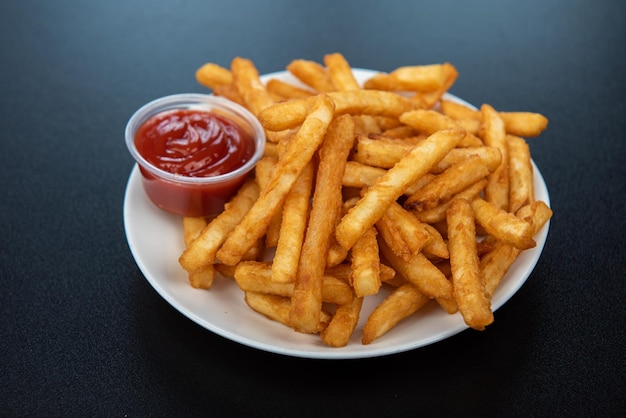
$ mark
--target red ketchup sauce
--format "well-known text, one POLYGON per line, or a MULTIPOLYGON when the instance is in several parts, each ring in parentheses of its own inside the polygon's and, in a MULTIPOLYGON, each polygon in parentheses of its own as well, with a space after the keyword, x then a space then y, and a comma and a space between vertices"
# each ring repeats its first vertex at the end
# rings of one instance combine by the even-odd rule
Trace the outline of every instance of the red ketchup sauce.
MULTIPOLYGON (((251 135, 230 119, 211 111, 182 109, 164 112, 154 115, 140 126, 135 135, 135 145, 139 153, 153 166, 177 176, 203 178, 217 176, 231 172, 241 167, 252 158, 255 151, 255 142, 251 135)), ((241 185, 245 179, 245 175, 218 183, 198 184, 188 183, 175 183, 155 176, 146 170, 142 169, 145 190, 152 201, 165 210, 185 216, 212 216, 220 212, 225 204, 241 185)))

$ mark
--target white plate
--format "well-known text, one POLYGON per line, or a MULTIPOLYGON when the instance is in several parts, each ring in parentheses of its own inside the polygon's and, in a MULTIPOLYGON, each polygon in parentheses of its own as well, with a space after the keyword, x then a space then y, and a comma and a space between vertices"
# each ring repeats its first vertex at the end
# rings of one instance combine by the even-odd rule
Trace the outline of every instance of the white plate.
MULTIPOLYGON (((387 293, 383 292, 365 298, 359 323, 348 345, 342 348, 332 348, 323 344, 318 336, 298 333, 281 324, 269 320, 248 308, 243 299, 243 293, 233 281, 217 276, 211 291, 193 289, 189 284, 186 272, 178 265, 178 258, 184 249, 181 218, 158 209, 149 201, 142 188, 139 169, 135 164, 130 175, 125 194, 123 214, 127 241, 138 266, 151 285, 167 302, 194 322, 215 333, 236 342, 270 352, 291 356, 324 359, 343 359, 382 356, 418 348, 447 338, 468 328, 459 314, 449 315, 432 302, 369 345, 361 345, 362 327, 369 314, 387 293)), ((535 237, 537 244, 535 248, 523 252, 511 267, 493 296, 492 307, 495 311, 512 297, 526 281, 538 261, 548 234, 549 223, 535 237)), ((533 161, 536 198, 550 204, 548 192, 542 175, 533 161)), ((361 82, 375 72, 369 70, 355 69, 355 76, 361 82)), ((263 79, 275 77, 290 81, 295 81, 289 73, 282 72, 265 75, 263 79)), ((467 103, 449 94, 449 99, 467 103)))

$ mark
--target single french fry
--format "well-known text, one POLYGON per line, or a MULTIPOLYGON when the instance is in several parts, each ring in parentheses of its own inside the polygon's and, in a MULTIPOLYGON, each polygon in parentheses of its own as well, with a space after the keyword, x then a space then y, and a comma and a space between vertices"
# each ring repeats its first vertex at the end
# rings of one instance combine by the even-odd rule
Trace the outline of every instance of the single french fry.
POLYGON ((531 159, 530 150, 525 140, 521 137, 510 135, 506 135, 509 154, 509 211, 514 213, 523 206, 534 202, 533 169, 531 159))
POLYGON ((364 88, 368 89, 398 91, 429 92, 434 91, 440 88, 445 84, 446 78, 446 72, 443 64, 433 64, 431 65, 405 66, 397 68, 388 74, 380 73, 373 76, 364 83, 364 88))
POLYGON ((445 93, 450 89, 457 79, 459 74, 455 66, 449 63, 444 63, 443 68, 445 75, 445 80, 443 85, 439 88, 433 91, 425 92, 418 92, 410 99, 414 104, 415 108, 428 109, 434 108, 437 103, 440 102, 445 93))
POLYGON ((464 134, 462 130, 444 130, 435 133, 417 145, 391 169, 390 169, 372 185, 357 203, 341 220, 337 226, 335 235, 338 242, 345 249, 351 248, 365 231, 380 219, 391 203, 397 200, 411 184, 415 182, 444 157, 447 152, 458 144, 464 134))
POLYGON ((413 254, 408 262, 395 255, 386 241, 383 239, 379 241, 379 246, 384 259, 388 261, 393 268, 408 281, 414 285, 422 292, 432 298, 439 298, 437 297, 450 298, 453 296, 453 292, 452 285, 441 271, 421 253, 413 254))
MULTIPOLYGON (((292 297, 294 289, 294 283, 277 283, 272 278, 272 263, 255 261, 243 261, 237 264, 234 273, 234 278, 239 286, 244 291, 252 291, 258 293, 271 294, 286 297, 292 297)), ((324 302, 337 304, 346 304, 351 302, 353 298, 353 293, 351 288, 348 283, 334 277, 324 275, 322 281, 322 299, 324 302)))
POLYGON ((428 224, 433 224, 445 220, 447 210, 452 201, 458 198, 463 198, 468 200, 472 200, 476 196, 486 187, 487 181, 488 180, 484 179, 478 181, 464 190, 460 192, 449 200, 432 209, 421 211, 411 212, 422 222, 428 224))
POLYGON ((388 169, 392 167, 401 159, 406 155, 414 148, 415 144, 408 143, 398 140, 372 139, 363 135, 358 135, 356 139, 356 151, 353 157, 354 161, 369 165, 388 169))
POLYGON ((326 257, 332 232, 340 213, 342 205, 341 183, 346 161, 354 139, 354 124, 351 116, 345 115, 334 119, 329 128, 319 153, 319 161, 309 221, 301 252, 290 313, 291 323, 295 330, 309 334, 315 330, 321 308, 321 280, 326 264, 326 257))
POLYGON ((244 99, 241 97, 233 83, 229 85, 216 85, 213 89, 213 93, 214 95, 223 97, 245 107, 244 99))
POLYGON ((295 282, 302 245, 308 219, 309 201, 311 195, 314 173, 313 163, 309 163, 303 171, 287 196, 283 206, 280 229, 280 232, 272 265, 272 281, 279 283, 291 283, 295 282))
POLYGON ((363 329, 362 344, 366 345, 370 344, 396 326, 399 322, 413 314, 429 302, 429 297, 423 293, 410 283, 406 283, 395 289, 374 309, 367 319, 363 329))
POLYGON ((488 176, 488 183, 485 189, 485 199, 500 209, 508 210, 509 206, 509 153, 504 124, 497 111, 491 105, 485 104, 481 107, 482 122, 481 129, 481 136, 487 146, 498 148, 502 157, 499 167, 488 176))
POLYGON ((328 73, 324 67, 315 61, 300 59, 296 59, 289 63, 286 68, 288 71, 305 84, 311 87, 319 93, 328 93, 336 90, 336 89, 328 73))
POLYGON ((505 127, 507 133, 515 136, 526 137, 534 137, 538 136, 547 128, 548 120, 544 115, 538 113, 528 112, 500 112, 499 114, 504 123, 505 127))
POLYGON ((333 347, 342 347, 346 346, 358 323, 363 302, 363 297, 354 297, 351 303, 339 305, 328 325, 320 334, 322 341, 327 345, 333 347))
POLYGON ((369 296, 378 293, 381 284, 380 271, 380 263, 379 250, 376 236, 377 234, 375 227, 370 227, 357 242, 352 249, 351 253, 352 269, 352 273, 350 277, 350 282, 357 297, 369 296))
MULTIPOLYGON (((335 105, 335 115, 347 114, 397 117, 401 114, 411 109, 413 105, 409 99, 393 92, 366 90, 356 91, 336 91, 327 93, 332 99, 335 105)), ((301 99, 293 99, 285 102, 277 103, 261 111, 257 116, 264 128, 271 131, 281 131, 298 127, 303 122, 316 98, 312 97, 301 99)))
MULTIPOLYGON (((491 250, 481 257, 480 262, 481 278, 484 288, 486 297, 491 298, 510 267, 522 251, 522 250, 498 240, 491 250)), ((536 201, 519 209, 516 215, 530 223, 533 228, 533 234, 538 233, 554 214, 544 201, 536 201)))
POLYGON ((430 236, 430 240, 426 242, 423 248, 423 254, 429 258, 436 258, 445 260, 449 258, 449 250, 444 238, 437 228, 430 224, 422 223, 423 228, 428 232, 430 236))
POLYGON ((227 236, 239 223, 250 209, 259 195, 259 185, 253 180, 247 180, 237 193, 225 206, 224 211, 212 220, 202 231, 198 237, 189 244, 179 258, 179 262, 186 271, 192 272, 208 266, 214 262, 216 253, 220 245, 225 241, 227 236))
MULTIPOLYGON (((539 113, 529 112, 498 112, 505 126, 506 133, 512 135, 526 138, 539 136, 547 127, 549 121, 545 116, 539 113)), ((462 104, 445 100, 441 101, 442 112, 456 120, 468 120, 472 119, 478 121, 482 120, 481 112, 468 107, 462 104)))
POLYGON ((421 211, 434 208, 442 203, 447 201, 457 194, 478 181, 484 178, 489 174, 489 170, 480 157, 476 155, 470 155, 469 157, 454 164, 426 185, 413 194, 408 197, 404 205, 407 208, 413 211, 421 211))
POLYGON ((281 205, 305 166, 310 162, 313 155, 323 140, 327 129, 333 117, 333 103, 326 95, 319 95, 315 106, 297 133, 280 159, 267 186, 263 190, 258 199, 243 219, 235 228, 217 252, 217 256, 223 264, 235 265, 256 240, 263 235, 275 212, 281 205))
MULTIPOLYGON (((334 277, 348 283, 350 282, 350 276, 352 272, 352 264, 347 262, 343 262, 336 265, 332 266, 326 268, 324 275, 334 277)), ((392 280, 395 276, 395 270, 387 265, 381 263, 378 267, 381 281, 386 282, 392 280)))
POLYGON ((214 89, 219 86, 230 86, 233 82, 233 77, 230 70, 214 63, 206 63, 196 70, 196 80, 202 85, 211 89, 214 89))
POLYGON ((305 98, 313 96, 315 94, 313 91, 296 86, 292 84, 279 79, 269 79, 266 84, 266 89, 270 92, 274 94, 283 98, 284 100, 298 98, 305 98))
POLYGON ((479 330, 484 330, 486 326, 493 322, 493 315, 490 304, 490 300, 485 296, 480 274, 479 261, 476 249, 476 239, 474 215, 470 203, 464 199, 457 199, 451 205, 447 212, 447 216, 451 272, 455 298, 457 304, 466 324, 472 328, 479 330))
POLYGON ((440 130, 449 129, 458 129, 463 130, 464 134, 463 138, 459 143, 459 147, 479 147, 483 145, 483 141, 474 135, 465 131, 455 120, 441 113, 434 110, 424 109, 417 109, 403 113, 399 116, 399 120, 403 123, 419 131, 429 135, 440 130))
POLYGON ((472 199, 471 205, 473 209, 476 220, 484 229, 489 234, 493 236, 500 241, 514 246, 522 250, 534 247, 536 244, 533 238, 533 234, 532 225, 525 221, 517 217, 513 214, 498 208, 493 204, 479 197, 472 199))
POLYGON ((239 57, 235 57, 231 63, 231 71, 233 78, 233 82, 239 94, 243 99, 245 105, 252 113, 256 115, 263 109, 272 105, 276 102, 269 93, 260 79, 258 71, 254 64, 251 60, 239 57))
MULTIPOLYGON (((289 327, 291 327, 289 319, 289 311, 291 303, 289 298, 273 295, 256 293, 254 292, 244 292, 244 300, 249 307, 255 311, 271 319, 289 327)), ((323 311, 315 333, 319 334, 327 327, 331 319, 331 315, 327 312, 323 311)))
MULTIPOLYGON (((188 271, 188 278, 191 286, 195 288, 208 289, 212 286, 215 274, 215 271, 212 264, 209 264, 193 271, 188 271)), ((187 247, 200 235, 202 230, 207 226, 207 220, 203 217, 183 217, 183 234, 185 246, 187 247)))
POLYGON ((429 244, 432 242, 433 238, 426 225, 420 222, 413 214, 406 210, 398 202, 393 202, 388 208, 383 218, 387 217, 391 223, 397 226, 397 228, 411 255, 418 253, 429 244))
POLYGON ((352 68, 351 67, 345 58, 341 53, 332 53, 324 56, 324 62, 327 68, 327 71, 334 87, 339 91, 360 90, 360 87, 352 72, 352 68))
POLYGON ((499 148, 483 146, 481 147, 469 147, 452 149, 432 170, 433 173, 441 173, 452 165, 466 159, 467 158, 472 155, 478 155, 487 167, 490 173, 495 171, 500 165, 502 158, 499 148))

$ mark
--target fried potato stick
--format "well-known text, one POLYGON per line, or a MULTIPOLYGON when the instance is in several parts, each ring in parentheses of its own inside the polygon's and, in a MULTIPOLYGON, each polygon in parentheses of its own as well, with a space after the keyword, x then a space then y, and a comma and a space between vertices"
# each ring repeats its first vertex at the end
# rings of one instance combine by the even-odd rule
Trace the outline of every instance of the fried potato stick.
POLYGON ((239 94, 243 98, 245 106, 256 116, 261 110, 276 103, 261 81, 257 69, 252 61, 248 59, 239 57, 235 57, 231 63, 231 71, 233 78, 233 82, 239 94))
MULTIPOLYGON (((291 303, 290 298, 273 295, 262 294, 254 292, 244 292, 244 300, 249 307, 255 311, 271 319, 289 327, 291 327, 289 316, 289 312, 291 303)), ((328 325, 331 319, 331 315, 327 312, 323 311, 315 332, 317 334, 321 333, 328 325)))
POLYGON ((341 53, 332 53, 324 56, 324 60, 330 79, 336 90, 341 91, 360 90, 360 87, 352 72, 352 68, 351 67, 345 58, 341 53))
POLYGON ((350 116, 346 115, 334 119, 329 128, 319 153, 319 161, 309 221, 300 256, 290 314, 291 323, 295 330, 306 333, 315 332, 321 310, 321 282, 326 264, 326 257, 332 232, 340 213, 342 205, 341 183, 346 161, 354 140, 354 123, 350 116))
MULTIPOLYGON (((481 279, 483 283, 486 297, 491 298, 510 267, 522 251, 514 246, 499 241, 494 244, 493 249, 484 255, 480 261, 481 279)), ((553 213, 544 201, 536 201, 531 204, 523 207, 518 211, 516 215, 530 223, 533 229, 533 235, 537 234, 550 219, 553 213)))
POLYGON ((339 305, 328 325, 320 334, 322 341, 327 345, 333 347, 342 347, 346 346, 358 323, 363 302, 363 297, 354 297, 351 303, 339 305))
POLYGON ((466 324, 475 330, 484 330, 486 326, 493 322, 493 315, 490 304, 490 300, 486 297, 480 275, 479 262, 476 249, 476 239, 474 215, 469 202, 464 199, 457 199, 451 205, 447 212, 447 216, 450 258, 450 262, 455 299, 466 324))
POLYGON ((443 130, 435 133, 414 147, 412 151, 400 160, 394 167, 390 169, 371 186, 356 204, 341 220, 336 229, 336 238, 339 244, 345 249, 350 249, 368 228, 374 225, 392 203, 412 184, 425 174, 444 157, 447 152, 458 144, 464 133, 460 130, 443 130))
MULTIPOLYGON (((435 110, 421 109, 417 109, 401 114, 398 119, 403 123, 419 131, 429 135, 440 130, 449 129, 463 129, 455 120, 435 110)), ((463 130, 465 134, 459 144, 460 147, 480 147, 484 143, 476 136, 463 130)))
POLYGON ((509 211, 513 213, 517 212, 521 207, 534 201, 533 170, 529 146, 523 138, 511 135, 506 135, 509 154, 509 181, 510 185, 509 192, 510 196, 509 201, 509 211))
POLYGON ((224 211, 212 220, 202 231, 199 236, 190 243, 179 258, 179 262, 184 269, 189 272, 193 272, 210 265, 215 261, 215 256, 220 245, 225 241, 227 236, 241 221, 257 199, 259 195, 259 187, 255 180, 247 180, 236 194, 225 206, 224 211))
MULTIPOLYGON (((234 273, 234 278, 239 286, 244 291, 252 291, 258 293, 271 294, 286 297, 290 297, 293 295, 294 283, 277 283, 272 280, 272 263, 268 262, 250 261, 243 261, 237 264, 234 273)), ((322 299, 324 302, 337 304, 346 304, 351 302, 353 298, 353 293, 351 288, 348 283, 340 279, 330 276, 324 275, 322 282, 322 299)))
POLYGON ((378 293, 381 285, 379 249, 376 236, 377 234, 375 227, 370 227, 357 242, 351 250, 352 273, 350 276, 350 282, 357 297, 369 296, 378 293))
MULTIPOLYGON (((212 286, 215 274, 215 270, 212 264, 210 264, 193 271, 188 271, 188 278, 191 286, 195 288, 208 289, 212 286)), ((207 224, 207 220, 203 217, 183 217, 183 233, 185 246, 188 247, 200 234, 203 228, 205 228, 207 224)))
POLYGON ((282 215, 278 240, 272 266, 272 273, 271 280, 277 283, 291 283, 295 282, 302 244, 308 220, 309 204, 312 188, 314 173, 313 163, 309 163, 305 168, 299 177, 294 186, 287 196, 283 206, 282 215))
POLYGON ((498 148, 501 154, 502 158, 500 165, 488 177, 488 183, 485 189, 485 199, 500 209, 508 210, 509 206, 509 154, 505 128, 502 120, 494 108, 488 104, 484 104, 481 108, 482 121, 481 130, 481 135, 485 145, 498 148))
POLYGON ((405 207, 413 211, 421 211, 431 209, 436 207, 442 203, 447 201, 457 194, 478 181, 484 178, 489 174, 489 170, 480 157, 476 155, 470 155, 469 157, 454 164, 447 169, 430 182, 416 192, 409 196, 404 204, 405 207))
POLYGON ((440 270, 421 253, 413 254, 408 262, 395 255, 394 252, 386 241, 383 239, 379 241, 379 247, 384 258, 398 273, 415 286, 422 292, 432 298, 453 298, 453 293, 452 285, 450 282, 440 270))
POLYGON ((262 236, 275 213, 284 200, 304 168, 311 160, 315 152, 323 140, 328 126, 333 118, 333 103, 326 95, 319 95, 315 106, 281 157, 268 184, 261 193, 258 199, 244 218, 235 228, 217 252, 217 256, 222 263, 229 265, 236 264, 257 239, 262 236))
POLYGON ((233 77, 230 70, 214 63, 206 63, 196 70, 196 79, 198 83, 213 90, 217 87, 224 86, 230 86, 233 82, 233 77))
POLYGON ((286 68, 288 71, 305 84, 311 87, 319 93, 328 93, 336 90, 336 89, 326 69, 318 63, 314 61, 300 59, 296 59, 289 63, 286 68))
MULTIPOLYGON (((336 91, 327 93, 332 99, 335 104, 335 115, 347 114, 397 117, 401 114, 412 109, 413 105, 409 99, 398 94, 391 92, 368 90, 360 90, 356 91, 336 91)), ((315 99, 310 97, 303 99, 295 99, 275 104, 263 110, 257 116, 264 128, 271 131, 281 131, 297 127, 304 121, 315 99)))
POLYGON ((384 73, 379 73, 364 82, 364 88, 377 90, 400 91, 427 92, 435 91, 443 86, 446 80, 446 72, 443 64, 434 64, 430 65, 420 65, 399 67, 388 74, 384 73))
POLYGON ((534 247, 536 244, 533 238, 533 234, 532 225, 516 216, 512 213, 499 209, 493 204, 479 197, 472 199, 471 205, 477 222, 489 234, 493 236, 500 241, 514 246, 520 249, 528 249, 534 247))
POLYGON ((486 187, 487 181, 486 179, 482 179, 460 192, 449 200, 434 208, 422 211, 411 212, 417 217, 417 219, 426 224, 433 224, 445 220, 446 212, 452 201, 458 198, 463 198, 470 201, 482 191, 486 187))
POLYGON ((391 294, 384 299, 372 312, 367 319, 363 329, 362 344, 366 345, 370 344, 396 326, 399 322, 413 314, 429 302, 429 297, 423 293, 410 283, 406 283, 393 290, 391 294))

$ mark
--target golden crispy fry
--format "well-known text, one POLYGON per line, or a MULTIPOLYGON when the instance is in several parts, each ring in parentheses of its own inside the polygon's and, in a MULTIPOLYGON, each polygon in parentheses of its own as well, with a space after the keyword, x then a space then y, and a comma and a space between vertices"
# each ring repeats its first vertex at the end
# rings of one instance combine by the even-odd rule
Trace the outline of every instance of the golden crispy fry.
POLYGON ((379 243, 381 253, 384 257, 398 273, 415 286, 422 292, 432 298, 439 298, 437 297, 450 298, 453 296, 452 290, 452 285, 441 271, 430 262, 421 252, 411 256, 408 262, 397 256, 386 241, 383 238, 379 243))
MULTIPOLYGON (((547 128, 548 120, 544 115, 538 113, 528 112, 499 112, 500 117, 504 123, 507 134, 524 137, 534 137, 538 136, 547 128)), ((444 100, 441 103, 443 113, 457 120, 472 120, 481 121, 482 117, 480 112, 458 103, 444 100)))
MULTIPOLYGON (((435 132, 446 129, 463 129, 455 120, 445 115, 434 110, 418 109, 401 114, 399 120, 404 123, 421 132, 429 135, 435 132)), ((464 135, 459 144, 460 147, 480 147, 484 143, 476 136, 463 130, 464 135)))
POLYGON ((219 86, 230 86, 233 82, 233 77, 230 70, 214 63, 206 63, 199 68, 196 72, 196 80, 201 84, 213 90, 219 86))
POLYGON ((319 95, 317 99, 317 103, 288 147, 272 174, 270 181, 243 220, 238 224, 219 250, 217 256, 223 264, 235 265, 256 240, 263 235, 270 221, 304 168, 309 162, 324 138, 327 129, 333 117, 333 103, 326 95, 319 95))
POLYGON ((280 228, 280 233, 272 266, 272 281, 279 283, 291 283, 295 282, 302 245, 308 219, 309 205, 309 200, 311 195, 314 173, 313 163, 309 163, 305 168, 299 177, 294 186, 287 196, 283 206, 280 228))
POLYGON ((494 321, 489 299, 485 295, 480 276, 479 261, 476 249, 475 223, 472 208, 466 199, 457 199, 451 205, 447 212, 448 233, 449 239, 450 262, 455 299, 466 324, 472 328, 482 330, 494 321))
POLYGON ((258 71, 251 60, 239 57, 235 57, 231 63, 231 70, 233 78, 233 82, 239 94, 243 99, 245 105, 252 113, 256 115, 265 108, 271 106, 275 102, 264 86, 260 79, 258 71))
POLYGON ((373 76, 364 83, 364 88, 377 90, 400 91, 425 92, 429 92, 437 90, 444 86, 446 79, 446 71, 443 64, 434 64, 432 65, 406 66, 398 68, 388 74, 380 73, 373 76))
POLYGON ((426 225, 422 224, 415 216, 406 210, 398 203, 394 202, 388 208, 384 216, 388 218, 391 222, 397 226, 404 242, 406 243, 411 255, 418 253, 434 239, 429 232, 426 225))
POLYGON ((492 203, 500 209, 508 210, 509 206, 509 174, 508 170, 509 162, 509 158, 508 145, 506 139, 506 133, 503 122, 498 113, 490 105, 484 104, 481 108, 482 119, 481 134, 486 146, 495 147, 499 149, 502 157, 499 167, 488 176, 488 183, 485 189, 485 194, 486 200, 492 203))
POLYGON ((473 147, 457 148, 453 149, 433 168, 432 172, 437 173, 442 172, 454 164, 466 159, 467 158, 472 155, 478 155, 491 173, 495 171, 500 165, 502 157, 498 148, 483 146, 481 147, 473 147))
POLYGON ((473 209, 476 220, 484 229, 489 234, 493 236, 500 241, 514 246, 522 250, 531 248, 536 245, 533 236, 532 225, 510 213, 498 208, 493 204, 479 197, 472 199, 471 205, 473 209))
POLYGON ((458 198, 463 198, 468 200, 472 200, 476 196, 486 187, 487 181, 485 178, 475 183, 459 193, 446 202, 445 202, 434 208, 422 211, 412 212, 422 223, 433 224, 445 220, 446 212, 452 201, 458 198))
MULTIPOLYGON (((335 104, 335 115, 341 115, 346 114, 396 117, 412 108, 412 104, 410 100, 396 93, 381 91, 359 90, 357 91, 335 91, 328 94, 335 104)), ((312 98, 295 99, 275 104, 265 109, 257 115, 259 120, 265 129, 272 131, 281 131, 298 127, 303 122, 316 99, 312 98)))
POLYGON ((500 112, 500 116, 505 124, 505 128, 507 133, 512 135, 524 137, 535 137, 539 135, 547 128, 548 120, 545 116, 538 113, 526 112, 500 112))
POLYGON ((410 99, 414 104, 415 108, 426 109, 431 109, 437 104, 448 90, 452 87, 459 75, 457 70, 451 63, 444 63, 443 68, 445 75, 445 81, 443 85, 436 90, 428 92, 418 92, 410 99))
POLYGON ((367 345, 383 335, 396 326, 399 322, 413 314, 429 302, 429 297, 427 296, 410 283, 406 283, 397 288, 379 304, 369 316, 364 326, 363 331, 362 344, 367 345))
MULTIPOLYGON (((259 185, 261 190, 268 184, 274 169, 278 161, 278 157, 268 156, 264 156, 257 164, 255 167, 256 180, 259 185)), ((266 247, 271 248, 276 247, 280 233, 280 227, 282 220, 282 210, 278 210, 272 218, 265 234, 265 243, 266 247)))
MULTIPOLYGON (((240 288, 244 291, 251 291, 259 293, 271 294, 286 297, 292 297, 294 289, 294 283, 277 283, 272 278, 272 264, 268 262, 248 261, 241 261, 237 266, 234 272, 234 277, 240 288)), ((345 282, 332 276, 323 276, 322 283, 322 301, 337 304, 346 304, 351 302, 353 298, 352 288, 345 282)))
POLYGON ((428 232, 430 236, 430 240, 424 245, 423 250, 424 255, 429 258, 448 259, 449 257, 449 252, 447 244, 439 230, 430 224, 422 223, 422 225, 427 232, 428 232))
POLYGON ((376 294, 381 286, 379 249, 376 237, 377 233, 375 227, 370 227, 357 242, 352 249, 351 253, 352 267, 352 273, 350 277, 350 282, 357 297, 362 297, 376 294))
POLYGON ((236 88, 233 84, 228 85, 218 85, 213 88, 213 95, 220 96, 226 98, 240 105, 245 107, 244 99, 240 95, 236 88))
MULTIPOLYGON (((263 294, 252 292, 244 292, 244 299, 247 305, 252 309, 268 318, 281 323, 291 328, 291 326, 289 319, 289 311, 291 303, 289 298, 273 295, 263 294)), ((331 315, 325 311, 323 311, 315 333, 321 333, 328 325, 331 319, 331 315)))
POLYGON ((270 79, 266 84, 266 89, 270 92, 284 99, 305 98, 313 96, 315 93, 309 90, 295 86, 295 85, 285 82, 279 79, 270 79))
POLYGON ((324 62, 327 68, 327 71, 334 87, 339 91, 360 90, 360 87, 353 74, 350 65, 342 54, 338 53, 331 54, 324 55, 324 62))
POLYGON ((348 249, 354 245, 367 228, 371 227, 383 214, 390 204, 403 194, 407 187, 416 181, 427 172, 444 157, 446 153, 457 145, 463 136, 463 132, 459 130, 443 130, 434 134, 414 147, 412 151, 404 157, 381 177, 377 181, 342 219, 336 229, 336 239, 343 248, 348 249))
POLYGON ((179 262, 184 269, 189 272, 193 272, 210 265, 214 262, 216 252, 228 235, 241 221, 252 206, 259 195, 259 185, 253 180, 247 180, 234 197, 225 205, 224 211, 211 221, 202 231, 198 237, 190 243, 180 257, 179 262))
POLYGON ((321 285, 320 280, 323 275, 326 263, 326 257, 332 232, 340 213, 342 205, 341 184, 346 161, 354 139, 354 124, 350 116, 346 115, 336 118, 331 124, 323 144, 319 152, 320 158, 315 185, 311 211, 306 233, 302 248, 292 301, 290 317, 292 325, 297 331, 308 333, 313 332, 316 326, 321 308, 321 285))
POLYGON ((363 297, 354 297, 351 303, 341 305, 337 307, 336 311, 327 327, 321 333, 321 340, 327 345, 333 347, 342 347, 346 346, 358 323, 363 301, 363 297))
POLYGON ((285 68, 297 78, 305 84, 311 87, 319 93, 328 93, 336 90, 336 89, 328 73, 324 67, 317 62, 300 59, 295 59, 285 68))
MULTIPOLYGON (((191 286, 195 288, 209 289, 212 285, 215 274, 215 270, 212 264, 210 264, 193 271, 188 271, 188 276, 191 286)), ((207 224, 207 220, 203 217, 183 217, 183 233, 185 246, 188 247, 200 234, 203 228, 205 228, 207 224)))
MULTIPOLYGON (((511 245, 499 241, 494 244, 492 249, 481 258, 480 263, 481 277, 484 287, 486 297, 491 298, 507 272, 522 250, 518 249, 511 245)), ((542 201, 536 201, 531 204, 523 207, 517 212, 517 216, 525 220, 531 224, 533 228, 533 235, 537 233, 548 221, 552 216, 552 210, 542 201)))
POLYGON ((457 194, 478 181, 484 178, 489 174, 489 170, 480 157, 476 155, 470 155, 469 157, 454 164, 426 185, 413 194, 408 197, 404 205, 407 208, 414 211, 421 211, 434 208, 442 203, 447 201, 457 194))
POLYGON ((525 205, 534 202, 534 196, 533 169, 531 159, 530 150, 527 143, 523 138, 511 135, 507 135, 507 144, 509 152, 509 182, 510 186, 509 211, 513 213, 525 205))
POLYGON ((411 151, 416 144, 413 144, 397 140, 371 139, 363 135, 358 135, 356 143, 356 151, 353 157, 354 161, 369 165, 388 169, 392 167, 401 159, 411 151))

